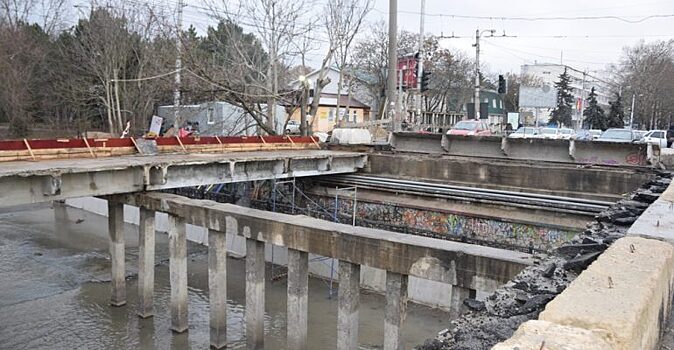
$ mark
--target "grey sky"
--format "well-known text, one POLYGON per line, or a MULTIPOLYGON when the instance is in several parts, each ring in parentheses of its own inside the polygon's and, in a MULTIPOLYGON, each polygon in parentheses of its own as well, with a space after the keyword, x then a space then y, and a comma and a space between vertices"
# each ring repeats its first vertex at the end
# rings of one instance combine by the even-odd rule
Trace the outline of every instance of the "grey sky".
MULTIPOLYGON (((468 1, 426 0, 426 14, 425 33, 449 36, 453 34, 463 38, 443 39, 440 45, 456 50, 460 50, 474 58, 473 43, 476 29, 496 29, 496 36, 505 33, 515 38, 487 38, 481 41, 481 59, 490 73, 519 72, 521 64, 538 62, 559 63, 563 51, 563 63, 581 70, 595 71, 598 75, 609 63, 616 62, 624 46, 632 45, 643 39, 647 41, 674 39, 674 17, 652 18, 639 23, 629 23, 615 19, 523 21, 517 20, 458 18, 451 15, 499 17, 568 17, 591 16, 616 16, 630 20, 638 20, 649 15, 674 15, 674 0, 665 1, 633 0, 566 0, 562 1, 520 0, 474 0, 468 1), (557 39, 552 36, 566 36, 557 39)), ((399 0, 398 24, 400 29, 419 32, 420 0, 399 0)), ((188 6, 185 10, 185 27, 192 23, 202 34, 211 22, 201 9, 188 6)), ((367 16, 367 22, 388 21, 388 0, 375 0, 374 10, 367 16)), ((325 50, 321 48, 309 54, 309 64, 315 67, 319 65, 325 50)), ((317 30, 313 35, 320 38, 325 38, 324 30, 317 30)), ((316 0, 317 4, 313 9, 320 9, 327 0, 316 0)), ((200 0, 187 0, 188 4, 199 4, 200 0)), ((236 0, 225 0, 231 5, 236 0)), ((365 30, 359 35, 368 35, 365 30)))
MULTIPOLYGON (((587 16, 618 16, 632 21, 650 15, 674 15, 674 1, 604 0, 589 1, 585 0, 544 1, 538 0, 482 0, 460 1, 427 0, 425 32, 437 35, 443 34, 448 36, 452 34, 466 38, 442 40, 442 46, 464 51, 474 57, 473 43, 476 29, 496 29, 496 35, 515 35, 517 38, 489 38, 481 41, 481 61, 485 63, 491 72, 519 72, 520 65, 537 61, 559 63, 562 50, 564 63, 579 69, 601 70, 609 63, 616 61, 624 46, 636 43, 641 39, 648 41, 674 38, 674 17, 649 19, 640 23, 628 23, 613 19, 536 21, 523 21, 492 19, 469 19, 450 17, 450 15, 466 15, 504 17, 564 17, 587 16), (566 34, 567 38, 535 37, 531 36, 555 36, 566 34)), ((401 29, 419 32, 420 1, 399 0, 398 24, 401 29)), ((376 0, 375 9, 369 16, 368 21, 388 20, 388 0, 376 0)))

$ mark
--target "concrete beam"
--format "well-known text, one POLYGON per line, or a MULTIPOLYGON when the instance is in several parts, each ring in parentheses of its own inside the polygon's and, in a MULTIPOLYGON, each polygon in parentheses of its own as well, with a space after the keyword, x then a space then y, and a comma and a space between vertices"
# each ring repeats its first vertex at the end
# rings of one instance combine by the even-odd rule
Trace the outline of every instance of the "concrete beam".
POLYGON ((183 218, 169 214, 168 219, 169 251, 169 260, 170 286, 171 290, 170 297, 171 321, 171 328, 174 332, 181 333, 188 329, 188 310, 187 255, 187 246, 185 222, 183 218))
POLYGON ((275 213, 204 200, 199 200, 163 193, 148 193, 114 196, 109 199, 181 216, 187 223, 218 230, 227 220, 239 223, 237 234, 252 239, 350 262, 354 264, 365 265, 393 272, 478 290, 489 290, 495 285, 506 283, 526 266, 532 264, 531 256, 525 253, 410 235, 381 230, 334 223, 308 217, 275 213))
POLYGON ((246 239, 246 307, 245 311, 246 321, 246 335, 247 349, 252 350, 260 350, 264 349, 264 321, 265 299, 265 243, 254 239, 246 239))
POLYGON ((155 265, 155 211, 149 210, 144 208, 140 208, 139 225, 139 254, 138 269, 139 273, 138 278, 138 314, 141 318, 145 318, 153 316, 154 271, 155 265))
POLYGON ((386 301, 385 316, 384 339, 384 350, 403 350, 402 337, 402 326, 406 315, 406 311, 408 287, 408 276, 390 272, 387 272, 386 279, 386 301))
POLYGON ((288 349, 303 350, 307 350, 308 311, 308 253, 292 249, 288 249, 287 315, 287 345, 288 349))
POLYGON ((73 159, 47 160, 36 162, 5 162, 0 170, 0 208, 79 197, 104 195, 210 184, 333 174, 354 172, 365 165, 368 156, 359 153, 317 150, 287 150, 268 152, 233 152, 222 154, 188 154, 158 155, 145 157, 137 156, 123 156, 93 159, 87 158, 73 159))
POLYGON ((121 306, 126 304, 125 264, 124 222, 123 211, 123 203, 108 202, 108 221, 109 225, 108 229, 110 240, 110 246, 109 248, 111 260, 111 305, 116 306, 121 306))
POLYGON ((337 337, 337 350, 349 350, 358 349, 359 308, 360 284, 360 265, 350 263, 350 262, 340 260, 338 270, 339 277, 338 298, 338 314, 337 337))
POLYGON ((208 270, 209 292, 210 314, 210 344, 212 348, 220 349, 226 347, 227 343, 226 333, 227 309, 227 276, 226 265, 227 261, 226 234, 219 231, 209 230, 208 235, 208 270))
POLYGON ((471 290, 463 287, 451 285, 450 302, 450 313, 451 317, 457 317, 466 311, 466 307, 464 306, 463 301, 471 297, 471 290))

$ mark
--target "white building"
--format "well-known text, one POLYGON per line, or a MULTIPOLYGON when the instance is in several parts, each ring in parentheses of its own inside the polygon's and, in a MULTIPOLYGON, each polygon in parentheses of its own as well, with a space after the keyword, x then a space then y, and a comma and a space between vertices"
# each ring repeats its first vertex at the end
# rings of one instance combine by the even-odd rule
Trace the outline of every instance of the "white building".
MULTIPOLYGON (((521 65, 521 76, 530 76, 539 80, 546 85, 552 86, 559 80, 559 76, 563 73, 565 69, 570 77, 570 85, 575 102, 573 116, 574 126, 579 127, 582 121, 582 111, 587 105, 587 99, 592 88, 594 87, 598 103, 606 112, 608 112, 611 89, 611 84, 604 79, 566 65, 545 63, 537 64, 528 65, 521 65)), ((555 108, 532 108, 522 107, 520 112, 530 112, 538 116, 539 122, 545 122, 549 120, 551 111, 555 108)))

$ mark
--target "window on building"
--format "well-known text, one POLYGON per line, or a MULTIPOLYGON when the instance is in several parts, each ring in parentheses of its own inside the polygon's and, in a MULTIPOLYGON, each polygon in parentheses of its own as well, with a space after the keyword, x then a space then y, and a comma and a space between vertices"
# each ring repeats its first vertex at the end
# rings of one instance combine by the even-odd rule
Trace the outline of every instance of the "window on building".
POLYGON ((497 108, 497 106, 496 99, 494 99, 493 98, 492 103, 493 108, 497 108))
POLYGON ((357 120, 357 111, 355 110, 353 110, 352 117, 354 123, 355 123, 359 122, 357 120))
POLYGON ((213 124, 215 123, 214 116, 214 111, 213 107, 209 107, 207 110, 207 124, 213 124))
POLYGON ((329 111, 328 119, 331 123, 332 122, 335 120, 335 108, 331 108, 329 111))
POLYGON ((551 74, 551 72, 549 71, 543 71, 542 74, 547 75, 551 74))
POLYGON ((503 101, 501 100, 499 100, 499 103, 500 109, 503 109, 503 101))

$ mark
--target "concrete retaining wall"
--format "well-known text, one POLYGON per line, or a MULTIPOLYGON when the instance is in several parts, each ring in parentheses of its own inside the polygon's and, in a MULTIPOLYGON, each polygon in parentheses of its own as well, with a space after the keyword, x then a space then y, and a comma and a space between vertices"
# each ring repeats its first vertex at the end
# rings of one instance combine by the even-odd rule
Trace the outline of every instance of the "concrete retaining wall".
MULTIPOLYGON (((503 138, 499 136, 473 136, 426 134, 406 132, 392 134, 391 145, 395 150, 420 153, 439 153, 456 156, 488 157, 493 158, 531 160, 553 162, 565 162, 589 164, 618 165, 648 166, 649 145, 643 144, 629 144, 623 143, 543 139, 517 139, 503 138)), ((651 153, 654 158, 659 158, 660 151, 657 146, 651 149, 651 153)))
POLYGON ((529 321, 522 325, 512 338, 495 346, 494 350, 518 349, 522 350, 557 349, 623 349, 638 350, 653 349, 657 346, 659 338, 670 311, 674 278, 674 248, 671 244, 652 239, 637 237, 626 237, 618 240, 577 278, 572 282, 568 288, 547 305, 537 321, 529 321))
POLYGON ((583 168, 570 164, 538 164, 530 162, 494 159, 490 160, 458 157, 442 157, 401 155, 371 154, 365 171, 374 175, 433 180, 449 183, 517 191, 525 191, 565 196, 604 200, 619 199, 625 193, 631 192, 648 180, 654 178, 654 174, 648 169, 631 169, 597 166, 583 168))
MULTIPOLYGON (((437 282, 410 276, 408 284, 408 294, 409 300, 421 304, 450 311, 452 286, 445 283, 437 282)), ((332 269, 333 277, 337 280, 338 261, 313 254, 310 254, 309 273, 320 278, 330 278, 332 269)), ((386 271, 366 266, 361 267, 361 287, 377 292, 385 292, 386 271)), ((82 197, 65 201, 67 205, 107 217, 107 201, 91 197, 82 197)), ((237 257, 246 257, 245 238, 237 235, 228 234, 226 239, 228 252, 237 257)), ((287 248, 266 244, 266 261, 272 262, 272 256, 274 264, 287 266, 287 248)), ((205 228, 186 224, 187 240, 208 246, 207 230, 205 228)), ((138 226, 139 216, 139 209, 132 206, 124 205, 124 221, 138 226)), ((168 222, 167 215, 159 212, 156 219, 156 230, 160 232, 167 232, 168 222)), ((477 291, 477 298, 482 299, 495 290, 498 286, 488 283, 482 283, 482 289, 477 291)), ((334 293, 336 293, 336 283, 335 288, 334 293)))

